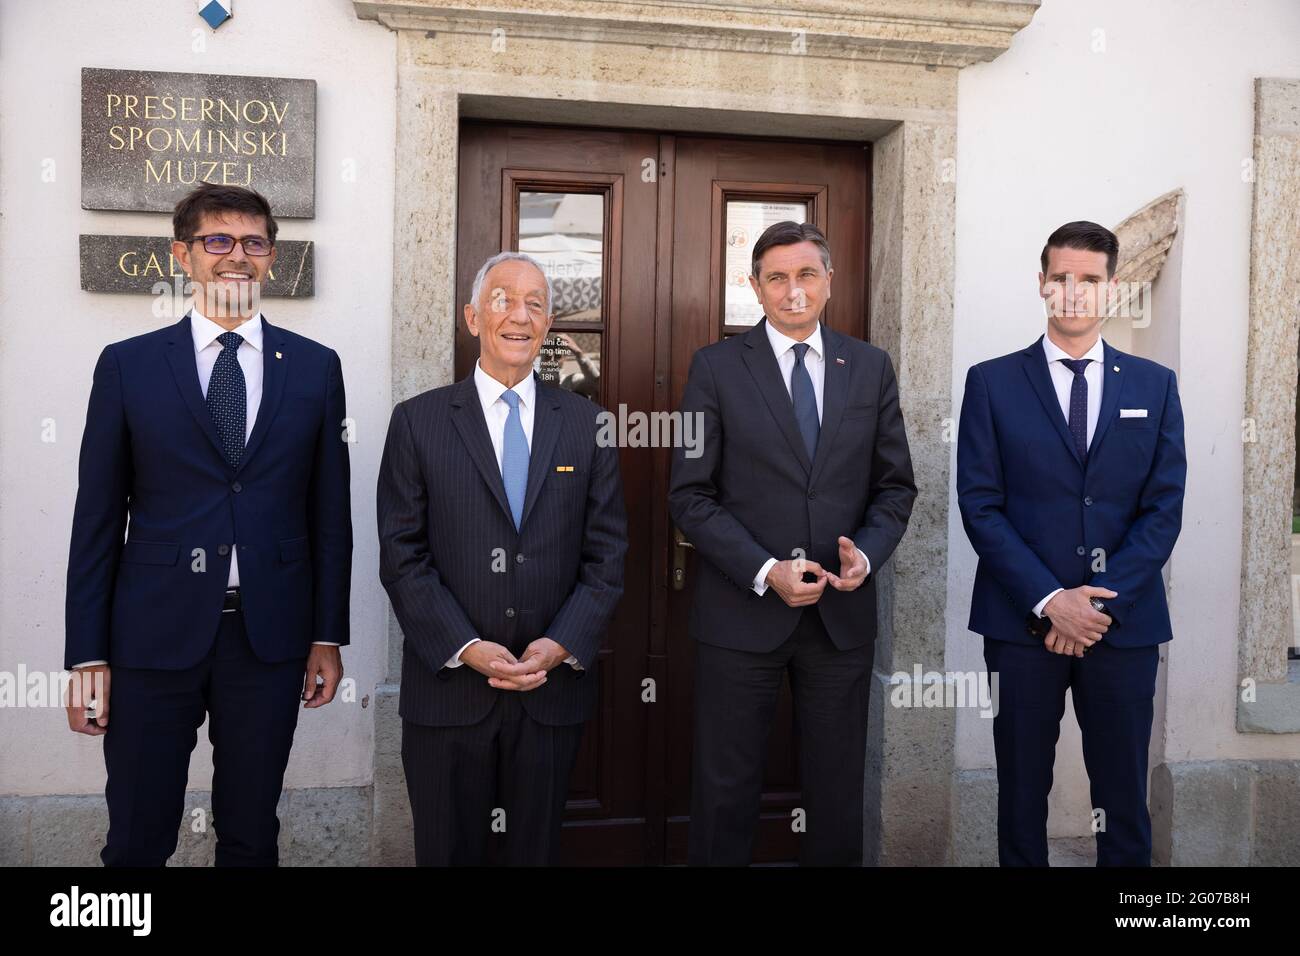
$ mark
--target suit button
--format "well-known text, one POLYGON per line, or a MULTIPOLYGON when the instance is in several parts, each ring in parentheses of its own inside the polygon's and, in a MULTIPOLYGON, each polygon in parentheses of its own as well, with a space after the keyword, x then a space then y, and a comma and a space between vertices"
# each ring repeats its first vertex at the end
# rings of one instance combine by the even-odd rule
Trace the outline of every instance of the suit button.
POLYGON ((521 564, 525 562, 525 557, 522 553, 518 553, 515 557, 516 563, 521 564))
POLYGON ((218 554, 222 556, 227 555, 230 551, 230 546, 223 544, 218 547, 218 554))
POLYGON ((1090 506, 1093 504, 1093 500, 1091 496, 1084 496, 1083 502, 1085 506, 1090 506))
POLYGON ((1076 554, 1079 556, 1084 556, 1086 553, 1086 549, 1083 545, 1076 547, 1076 554))
POLYGON ((815 491, 810 490, 807 496, 809 500, 815 499, 816 495, 815 491))
POLYGON ((237 481, 232 484, 232 490, 236 493, 242 492, 242 484, 237 481))
POLYGON ((514 618, 516 613, 514 608, 507 608, 504 615, 508 618, 514 618))

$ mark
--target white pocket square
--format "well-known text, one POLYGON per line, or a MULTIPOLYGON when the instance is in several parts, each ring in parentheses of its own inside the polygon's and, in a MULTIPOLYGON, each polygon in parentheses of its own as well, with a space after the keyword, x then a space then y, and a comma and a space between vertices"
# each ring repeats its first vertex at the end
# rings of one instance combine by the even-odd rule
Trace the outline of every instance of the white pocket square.
POLYGON ((1127 409, 1121 408, 1119 411, 1119 418, 1146 418, 1148 415, 1148 409, 1143 408, 1139 409, 1127 409))

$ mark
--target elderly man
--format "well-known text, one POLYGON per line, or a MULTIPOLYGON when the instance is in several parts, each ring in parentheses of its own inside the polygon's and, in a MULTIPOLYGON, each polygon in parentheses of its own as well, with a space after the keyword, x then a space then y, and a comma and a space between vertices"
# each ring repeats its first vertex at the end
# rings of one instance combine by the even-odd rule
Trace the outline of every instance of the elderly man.
POLYGON ((399 403, 393 411, 378 479, 377 512, 383 582, 405 637, 400 712, 403 722, 402 755, 412 809, 418 865, 482 864, 496 841, 501 860, 513 864, 555 863, 567 785, 585 723, 596 702, 595 662, 604 632, 622 593, 627 528, 616 447, 597 445, 599 407, 587 399, 541 383, 532 368, 553 319, 551 286, 540 265, 527 255, 504 251, 479 269, 464 317, 482 352, 470 377, 399 403))

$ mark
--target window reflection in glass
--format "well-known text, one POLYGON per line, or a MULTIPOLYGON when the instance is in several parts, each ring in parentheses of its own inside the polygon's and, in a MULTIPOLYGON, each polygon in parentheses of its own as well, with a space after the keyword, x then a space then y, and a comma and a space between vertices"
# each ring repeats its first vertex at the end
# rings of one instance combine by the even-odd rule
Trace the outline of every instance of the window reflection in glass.
POLYGON ((519 192, 518 246, 520 252, 525 252, 542 262, 552 282, 555 294, 554 310, 556 321, 601 321, 604 218, 604 198, 602 194, 550 192, 519 192))
POLYGON ((764 230, 775 223, 788 220, 800 223, 808 221, 808 202, 786 202, 745 200, 729 200, 726 204, 724 234, 724 268, 725 282, 724 305, 724 325, 729 326, 752 326, 760 321, 764 314, 748 281, 751 273, 753 246, 764 230))
POLYGON ((597 332, 566 332, 553 329, 546 339, 535 362, 535 368, 544 383, 560 387, 585 396, 593 401, 600 402, 600 360, 601 334, 597 332))

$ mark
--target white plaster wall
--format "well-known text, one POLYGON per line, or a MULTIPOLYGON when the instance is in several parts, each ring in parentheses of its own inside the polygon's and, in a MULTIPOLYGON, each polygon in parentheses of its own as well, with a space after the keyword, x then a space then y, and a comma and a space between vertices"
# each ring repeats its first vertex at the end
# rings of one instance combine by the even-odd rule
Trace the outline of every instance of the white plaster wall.
MULTIPOLYGON (((233 19, 213 32, 197 17, 195 4, 127 0, 63 3, 4 0, 0 13, 0 670, 57 670, 62 664, 64 583, 79 448, 93 366, 104 344, 169 324, 152 317, 150 296, 89 294, 79 288, 78 235, 84 233, 171 235, 169 214, 83 211, 80 207, 80 71, 83 66, 311 78, 317 81, 316 218, 280 221, 282 237, 316 241, 316 295, 306 300, 268 299, 264 308, 270 320, 338 350, 359 438, 351 451, 354 552, 350 649, 343 650, 345 671, 357 682, 357 701, 302 712, 285 786, 293 787, 367 784, 372 771, 373 709, 361 707, 386 669, 385 596, 378 581, 374 505, 375 479, 389 412, 395 104, 395 35, 379 24, 357 20, 350 0, 238 0, 233 19), (55 419, 57 441, 41 442, 41 421, 55 419), (41 182, 42 163, 55 162, 55 182, 41 182), (203 53, 191 48, 196 34, 206 41, 203 53), (355 165, 355 181, 344 181, 348 161, 355 165)), ((101 740, 70 733, 62 707, 0 711, 0 795, 101 792, 104 780, 101 740)), ((191 789, 210 786, 212 752, 202 729, 189 776, 191 789)))
MULTIPOLYGON (((1156 323, 1170 302, 1181 309, 1174 341, 1154 328, 1133 340, 1156 349, 1158 361, 1178 355, 1189 467, 1183 530, 1170 566, 1174 642, 1161 648, 1169 671, 1164 742, 1152 748, 1166 760, 1300 756, 1300 736, 1239 735, 1235 730, 1242 475, 1240 432, 1246 362, 1251 185, 1242 178, 1243 163, 1252 153, 1254 77, 1300 77, 1300 5, 1288 0, 1094 0, 1088 3, 1046 0, 1033 20, 999 59, 961 71, 959 82, 953 395, 956 414, 969 365, 1025 347, 1046 325, 1036 288, 1037 258, 1046 236, 1062 222, 1089 218, 1111 227, 1161 193, 1181 186, 1187 193, 1181 257, 1181 289, 1158 291, 1156 323)), ((983 669, 980 638, 965 629, 976 562, 956 506, 954 449, 950 520, 947 666, 953 670, 983 669)), ((1068 708, 1058 753, 1050 830, 1055 835, 1087 832, 1088 795, 1074 715, 1068 708)), ((994 766, 991 723, 965 710, 958 717, 957 766, 964 769, 994 766)))

